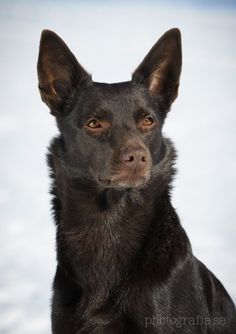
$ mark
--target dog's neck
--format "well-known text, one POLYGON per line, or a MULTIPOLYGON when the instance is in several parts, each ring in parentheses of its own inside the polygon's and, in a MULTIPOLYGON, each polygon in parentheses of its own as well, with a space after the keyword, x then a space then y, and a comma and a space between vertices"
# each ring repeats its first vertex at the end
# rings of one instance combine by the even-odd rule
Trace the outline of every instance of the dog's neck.
POLYGON ((60 214, 56 219, 56 223, 61 224, 66 228, 71 224, 75 227, 81 224, 85 218, 86 223, 91 220, 103 220, 108 216, 111 211, 113 216, 115 211, 119 217, 127 209, 135 211, 137 207, 144 207, 142 212, 146 213, 153 210, 153 204, 165 198, 169 198, 169 190, 175 171, 174 166, 176 155, 175 150, 171 142, 167 139, 163 139, 163 151, 161 160, 152 169, 151 177, 148 183, 143 188, 137 189, 130 189, 118 190, 111 188, 103 188, 97 184, 95 180, 92 180, 78 174, 64 163, 60 156, 59 148, 58 138, 52 143, 48 157, 48 162, 50 169, 50 175, 53 180, 52 188, 51 192, 54 197, 53 206, 54 211, 60 214), (79 221, 75 221, 76 217, 79 221))

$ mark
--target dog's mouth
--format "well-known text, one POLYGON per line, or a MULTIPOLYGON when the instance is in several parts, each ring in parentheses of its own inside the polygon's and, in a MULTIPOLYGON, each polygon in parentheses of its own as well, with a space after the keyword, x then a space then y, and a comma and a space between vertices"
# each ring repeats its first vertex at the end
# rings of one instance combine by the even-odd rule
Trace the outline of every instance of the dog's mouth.
POLYGON ((106 178, 100 177, 98 177, 98 181, 103 187, 110 188, 116 188, 120 189, 129 188, 141 188, 145 186, 149 180, 150 178, 150 173, 149 171, 145 173, 140 175, 139 173, 127 173, 115 174, 111 176, 106 178))

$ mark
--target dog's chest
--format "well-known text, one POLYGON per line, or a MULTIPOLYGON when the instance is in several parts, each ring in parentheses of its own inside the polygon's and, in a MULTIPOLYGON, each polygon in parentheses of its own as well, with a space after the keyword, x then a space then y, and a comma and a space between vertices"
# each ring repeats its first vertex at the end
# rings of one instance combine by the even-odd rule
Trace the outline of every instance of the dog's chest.
POLYGON ((74 271, 80 282, 90 288, 100 287, 102 285, 110 285, 118 284, 121 279, 122 275, 126 274, 126 270, 140 246, 143 235, 142 230, 139 226, 138 222, 131 219, 126 219, 121 215, 112 217, 108 215, 97 219, 81 223, 79 221, 77 227, 64 233, 64 240, 68 254, 68 258, 74 271))

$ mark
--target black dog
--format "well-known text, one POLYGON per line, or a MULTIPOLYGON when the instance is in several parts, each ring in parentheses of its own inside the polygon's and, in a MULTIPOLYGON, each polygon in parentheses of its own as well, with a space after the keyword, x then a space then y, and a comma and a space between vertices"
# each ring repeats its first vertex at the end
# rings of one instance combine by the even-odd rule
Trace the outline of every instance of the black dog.
POLYGON ((58 264, 53 287, 52 316, 52 333, 57 334, 95 334, 188 333, 213 333, 236 334, 236 316, 234 304, 222 285, 208 269, 193 256, 188 238, 170 201, 170 191, 174 170, 175 151, 171 142, 162 136, 162 128, 166 115, 177 96, 181 69, 181 37, 178 29, 172 29, 164 34, 153 47, 134 73, 131 81, 111 84, 93 82, 90 75, 85 71, 65 44, 55 33, 46 30, 42 34, 38 64, 39 87, 42 99, 56 117, 60 135, 52 141, 48 156, 52 180, 53 207, 57 229, 57 256, 58 264))

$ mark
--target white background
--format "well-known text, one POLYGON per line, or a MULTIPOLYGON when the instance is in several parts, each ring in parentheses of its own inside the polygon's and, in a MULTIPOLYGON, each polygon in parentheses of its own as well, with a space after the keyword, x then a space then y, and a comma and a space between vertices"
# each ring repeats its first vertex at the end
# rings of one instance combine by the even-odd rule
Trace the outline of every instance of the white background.
POLYGON ((177 165, 179 170, 173 193, 173 203, 190 238, 195 255, 205 263, 223 283, 236 302, 236 245, 235 241, 236 223, 235 197, 236 179, 236 94, 236 49, 235 45, 236 15, 235 7, 180 5, 166 1, 127 2, 33 1, 0 1, 0 74, 0 147, 1 151, 0 174, 0 205, 1 209, 0 234, 0 334, 41 334, 50 333, 50 291, 56 263, 54 239, 55 231, 50 212, 48 189, 49 183, 45 158, 46 148, 51 137, 57 132, 54 120, 40 100, 37 86, 36 63, 41 30, 47 28, 54 30, 63 38, 85 68, 92 73, 95 81, 115 82, 128 80, 132 72, 159 37, 168 29, 176 26, 181 29, 183 42, 183 69, 179 96, 168 117, 164 132, 175 141, 179 154, 177 165))

